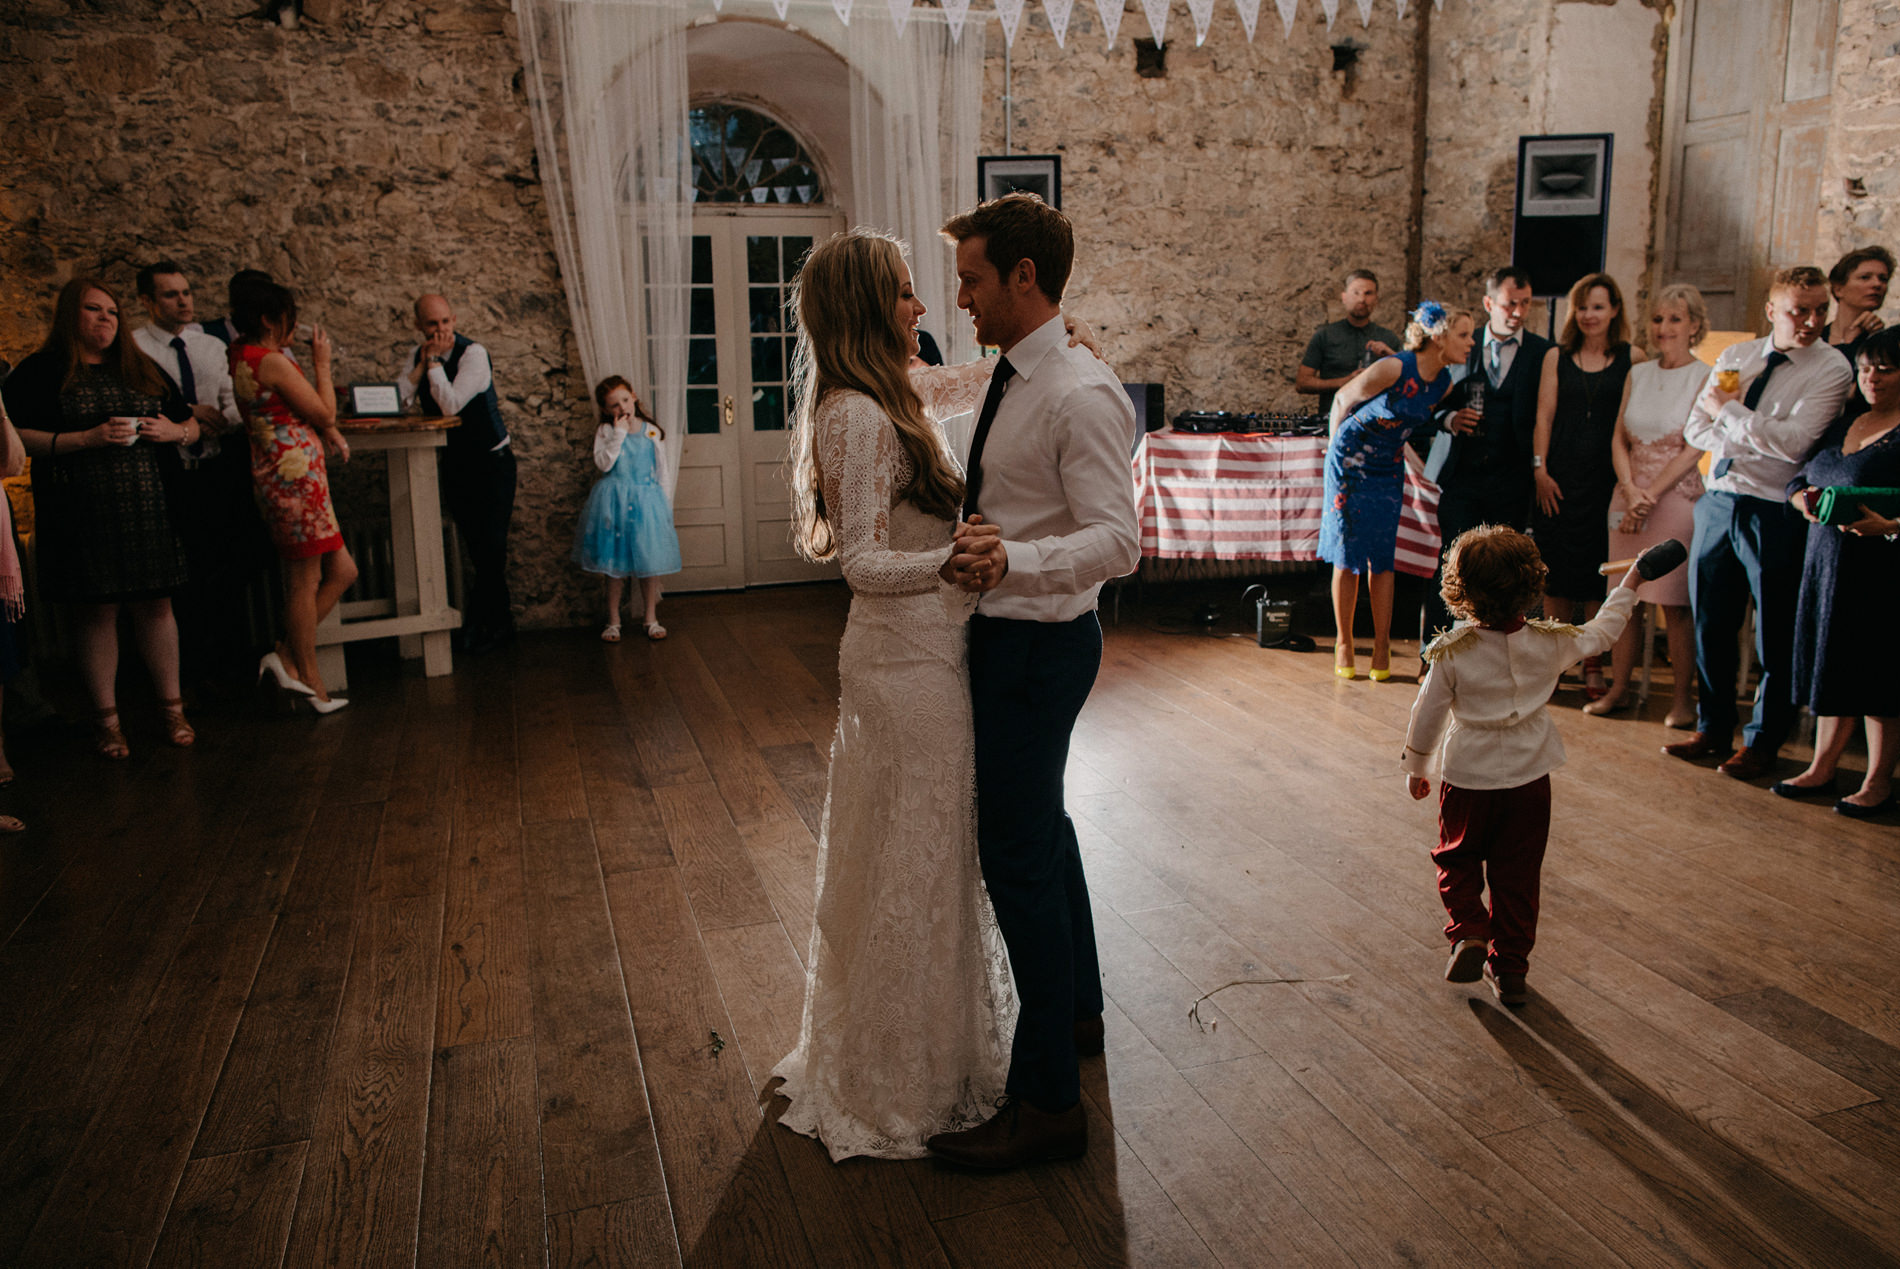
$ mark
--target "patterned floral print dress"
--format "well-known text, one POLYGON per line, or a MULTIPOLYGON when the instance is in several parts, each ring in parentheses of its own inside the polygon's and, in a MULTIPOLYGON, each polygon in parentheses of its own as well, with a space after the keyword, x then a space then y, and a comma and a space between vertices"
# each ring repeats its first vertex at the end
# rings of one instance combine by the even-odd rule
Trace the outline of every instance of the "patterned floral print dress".
POLYGON ((1356 573, 1392 572, 1403 494, 1404 444, 1413 432, 1429 420, 1432 410, 1452 384, 1449 368, 1428 383, 1419 376, 1416 352, 1400 352, 1400 376, 1388 389, 1362 404, 1342 422, 1330 445, 1325 464, 1319 557, 1339 570, 1356 573))
POLYGON ((297 418, 274 391, 260 387, 256 370, 271 350, 243 343, 231 349, 230 358, 236 398, 245 419, 250 438, 252 476, 257 503, 277 551, 284 560, 320 556, 343 547, 343 540, 330 496, 323 446, 314 429, 297 418))

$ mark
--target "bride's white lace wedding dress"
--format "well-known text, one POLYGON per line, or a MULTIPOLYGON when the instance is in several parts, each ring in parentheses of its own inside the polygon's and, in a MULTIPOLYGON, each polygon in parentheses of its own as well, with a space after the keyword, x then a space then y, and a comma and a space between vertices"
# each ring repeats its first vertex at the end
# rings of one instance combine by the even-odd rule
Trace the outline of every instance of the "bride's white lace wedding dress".
MULTIPOLYGON (((981 878, 975 832, 973 744, 965 630, 976 600, 938 579, 955 526, 896 498, 913 473, 890 421, 869 397, 840 391, 820 405, 815 436, 824 500, 853 599, 840 650, 841 702, 819 844, 817 895, 799 1043, 774 1071, 791 1103, 779 1122, 823 1142, 834 1160, 856 1155, 922 1157, 925 1137, 981 1123, 1003 1091, 1016 1010, 1006 955, 981 878)), ((987 386, 990 366, 981 363, 918 373, 914 380, 934 419, 973 407, 987 386)))

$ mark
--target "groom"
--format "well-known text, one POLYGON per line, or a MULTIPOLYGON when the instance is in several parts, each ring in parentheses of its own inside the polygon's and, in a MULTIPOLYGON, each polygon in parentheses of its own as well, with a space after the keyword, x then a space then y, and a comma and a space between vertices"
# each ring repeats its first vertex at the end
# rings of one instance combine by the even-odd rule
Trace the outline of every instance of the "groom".
POLYGON ((928 1149, 949 1162, 993 1170, 1084 1154, 1087 1124, 1080 1100, 1078 1054, 1102 1052, 1102 996, 1089 899, 1074 827, 1064 808, 1064 776, 1072 728, 1096 678, 1103 642, 1095 604, 1103 581, 1130 572, 1138 562, 1138 535, 1130 458, 1135 422, 1130 400, 1111 371, 1084 347, 1070 348, 1059 306, 1074 254, 1069 220, 1033 195, 1009 194, 949 220, 941 232, 955 245, 959 307, 971 313, 978 342, 1002 349, 967 456, 966 525, 952 564, 966 589, 986 591, 969 628, 981 867, 1010 959, 1020 1006, 1003 1109, 983 1126, 930 1138, 928 1149), (967 533, 990 521, 1003 529, 1002 538, 967 533))

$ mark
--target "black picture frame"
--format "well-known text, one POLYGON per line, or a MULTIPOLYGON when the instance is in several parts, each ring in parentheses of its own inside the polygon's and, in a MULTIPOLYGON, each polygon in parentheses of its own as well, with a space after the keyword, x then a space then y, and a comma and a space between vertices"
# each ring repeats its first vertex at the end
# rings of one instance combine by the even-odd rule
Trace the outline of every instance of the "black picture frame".
POLYGON ((349 385, 350 407, 350 416, 371 418, 386 417, 395 417, 403 413, 398 386, 395 382, 359 382, 349 385))
POLYGON ((977 159, 977 178, 979 199, 985 201, 1016 191, 1034 193, 1050 206, 1059 210, 1061 206, 1061 155, 984 155, 977 159))

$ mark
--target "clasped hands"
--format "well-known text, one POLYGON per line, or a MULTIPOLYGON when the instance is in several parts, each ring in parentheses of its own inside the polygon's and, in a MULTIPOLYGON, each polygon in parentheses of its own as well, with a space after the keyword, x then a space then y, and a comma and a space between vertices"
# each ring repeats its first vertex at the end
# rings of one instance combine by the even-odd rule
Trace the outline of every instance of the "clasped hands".
POLYGON ((970 593, 982 593, 994 589, 1008 573, 1007 551, 998 526, 985 522, 980 515, 973 515, 956 526, 952 554, 938 572, 944 581, 970 593))

